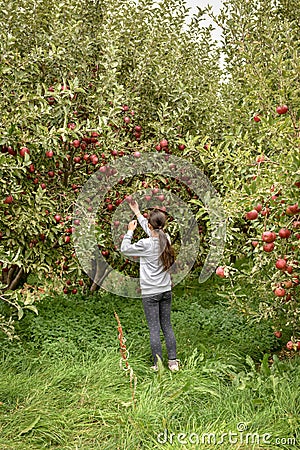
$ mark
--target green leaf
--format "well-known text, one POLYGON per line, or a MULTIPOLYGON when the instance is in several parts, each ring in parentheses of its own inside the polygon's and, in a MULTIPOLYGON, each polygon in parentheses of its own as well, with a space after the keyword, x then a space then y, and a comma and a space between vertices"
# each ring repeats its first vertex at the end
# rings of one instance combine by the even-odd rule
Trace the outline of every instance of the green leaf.
POLYGON ((24 315, 24 313, 23 308, 19 305, 17 305, 18 316, 18 320, 21 320, 24 315))
POLYGON ((37 310, 36 306, 32 305, 28 305, 24 308, 32 311, 37 315, 38 315, 38 308, 37 310))

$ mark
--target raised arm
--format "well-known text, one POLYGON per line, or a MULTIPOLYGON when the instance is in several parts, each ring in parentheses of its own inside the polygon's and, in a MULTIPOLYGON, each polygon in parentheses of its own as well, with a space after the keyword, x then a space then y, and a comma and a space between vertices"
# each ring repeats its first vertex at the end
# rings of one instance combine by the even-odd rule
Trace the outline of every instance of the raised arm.
POLYGON ((128 204, 130 207, 135 214, 141 226, 148 236, 151 236, 151 232, 148 226, 148 221, 141 213, 139 209, 139 207, 136 201, 133 202, 128 204))

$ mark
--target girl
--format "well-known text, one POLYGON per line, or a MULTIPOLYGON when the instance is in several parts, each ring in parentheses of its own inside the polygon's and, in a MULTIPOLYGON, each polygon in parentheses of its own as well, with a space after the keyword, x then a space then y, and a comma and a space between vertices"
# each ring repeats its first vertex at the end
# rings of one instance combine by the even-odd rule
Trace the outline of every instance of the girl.
POLYGON ((174 251, 171 245, 170 238, 163 230, 166 220, 166 216, 162 211, 155 209, 151 211, 149 218, 149 222, 140 212, 138 204, 135 201, 129 204, 132 210, 136 215, 138 220, 144 231, 148 234, 148 238, 141 239, 135 244, 131 243, 133 233, 137 225, 137 220, 132 220, 128 226, 128 230, 123 239, 121 246, 121 252, 127 256, 136 256, 140 257, 140 283, 143 306, 150 333, 150 342, 154 363, 153 370, 158 371, 158 359, 162 360, 162 347, 160 339, 160 327, 162 330, 165 338, 168 357, 168 366, 171 371, 179 371, 179 366, 176 357, 176 342, 170 319, 172 294, 171 287, 171 277, 169 271, 175 259, 174 251))

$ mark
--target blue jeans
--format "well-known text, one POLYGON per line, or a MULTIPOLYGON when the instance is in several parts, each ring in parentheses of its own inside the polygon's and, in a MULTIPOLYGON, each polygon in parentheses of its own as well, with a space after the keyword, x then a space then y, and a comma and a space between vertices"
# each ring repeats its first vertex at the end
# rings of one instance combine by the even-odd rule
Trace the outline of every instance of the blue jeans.
POLYGON ((142 297, 143 306, 144 310, 150 333, 150 343, 154 364, 157 364, 157 355, 162 359, 162 347, 160 337, 160 330, 161 328, 164 335, 169 360, 176 359, 176 341, 171 322, 171 311, 172 291, 168 291, 161 293, 142 297))

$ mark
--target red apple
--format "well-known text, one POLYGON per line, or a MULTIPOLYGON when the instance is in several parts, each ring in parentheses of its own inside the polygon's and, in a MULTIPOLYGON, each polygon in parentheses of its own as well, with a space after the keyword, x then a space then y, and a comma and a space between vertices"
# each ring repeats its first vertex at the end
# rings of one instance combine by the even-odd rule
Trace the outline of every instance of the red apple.
POLYGON ((160 144, 159 144, 155 146, 155 148, 157 151, 161 151, 162 150, 162 146, 161 148, 160 144))
POLYGON ((134 129, 135 129, 136 132, 140 133, 142 129, 142 127, 138 125, 136 125, 134 129))
POLYGON ((99 160, 97 156, 95 155, 94 154, 92 158, 92 155, 90 158, 91 162, 93 165, 97 165, 97 164, 99 160))
POLYGON ((299 211, 299 209, 298 202, 293 205, 289 205, 288 207, 291 213, 293 214, 297 214, 299 211))
POLYGON ((65 240, 64 238, 65 242, 66 243, 70 243, 71 238, 69 237, 71 236, 65 236, 65 240))
POLYGON ((280 297, 284 297, 286 293, 285 289, 281 287, 277 287, 274 291, 275 296, 280 297))
POLYGON ((291 233, 291 231, 289 229, 285 228, 281 228, 278 233, 280 238, 282 239, 286 239, 290 237, 291 233))
POLYGON ((245 218, 248 220, 253 220, 257 219, 258 215, 258 213, 256 209, 250 211, 245 214, 245 218))
POLYGON ((219 266, 216 270, 216 274, 220 277, 224 278, 225 277, 224 268, 219 266))
POLYGON ((289 215, 294 215, 299 213, 299 210, 298 203, 297 203, 293 205, 289 205, 286 209, 286 214, 289 215))
POLYGON ((258 247, 256 246, 260 243, 257 241, 252 241, 252 246, 254 247, 258 247))
POLYGON ((284 259, 278 259, 275 264, 276 268, 280 270, 284 270, 286 268, 287 264, 286 260, 284 259))
POLYGON ((168 146, 168 141, 166 139, 162 139, 160 142, 160 147, 163 148, 164 148, 168 146))
POLYGON ((54 216, 55 221, 58 223, 61 221, 61 216, 57 214, 54 216))
POLYGON ((272 243, 268 243, 263 245, 263 249, 265 252, 269 252, 268 253, 273 251, 275 246, 273 242, 272 243))
POLYGON ((179 150, 183 151, 186 147, 184 144, 179 144, 178 147, 179 150))
POLYGON ((46 157, 51 158, 52 158, 54 153, 52 152, 54 151, 50 150, 46 152, 46 157))
POLYGON ((72 144, 75 148, 79 148, 80 146, 80 141, 76 139, 76 140, 73 141, 72 144))
POLYGON ((72 294, 77 294, 77 289, 75 288, 73 289, 72 290, 72 294))
POLYGON ((254 208, 254 210, 258 211, 256 212, 261 212, 262 210, 262 205, 261 204, 257 204, 254 208))
POLYGON ((130 195, 126 195, 125 197, 125 201, 129 203, 132 203, 134 201, 132 196, 130 195))
POLYGON ((256 114, 253 118, 254 121, 256 122, 260 122, 261 120, 259 116, 257 115, 256 114))
POLYGON ((140 158, 141 154, 139 151, 135 151, 133 154, 134 157, 136 158, 140 158))
POLYGON ((261 155, 256 158, 256 163, 260 163, 265 161, 265 156, 263 155, 261 155))
POLYGON ((124 116, 124 122, 127 124, 129 124, 131 121, 130 117, 126 116, 125 118, 124 116))
POLYGON ((274 233, 276 232, 266 231, 262 233, 262 240, 265 242, 270 243, 275 241, 276 239, 276 233, 274 233))
POLYGON ((294 346, 293 342, 292 341, 288 341, 286 345, 286 347, 288 350, 292 350, 294 346))
POLYGON ((276 108, 276 112, 281 115, 282 114, 286 114, 288 111, 288 106, 286 105, 281 105, 283 106, 279 106, 276 108))
POLYGON ((275 331, 274 334, 276 338, 281 338, 282 336, 282 332, 280 331, 275 331))
POLYGON ((12 196, 13 195, 8 195, 4 201, 5 204, 12 204, 14 200, 12 196))
POLYGON ((261 211, 261 213, 264 217, 265 216, 269 216, 270 212, 270 208, 267 207, 265 208, 261 211))
POLYGON ((21 157, 25 157, 26 152, 28 154, 30 154, 30 152, 28 148, 26 147, 22 147, 20 150, 20 155, 21 157))
POLYGON ((10 146, 8 146, 8 150, 7 150, 10 155, 15 156, 16 156, 17 153, 16 150, 15 150, 10 146))

